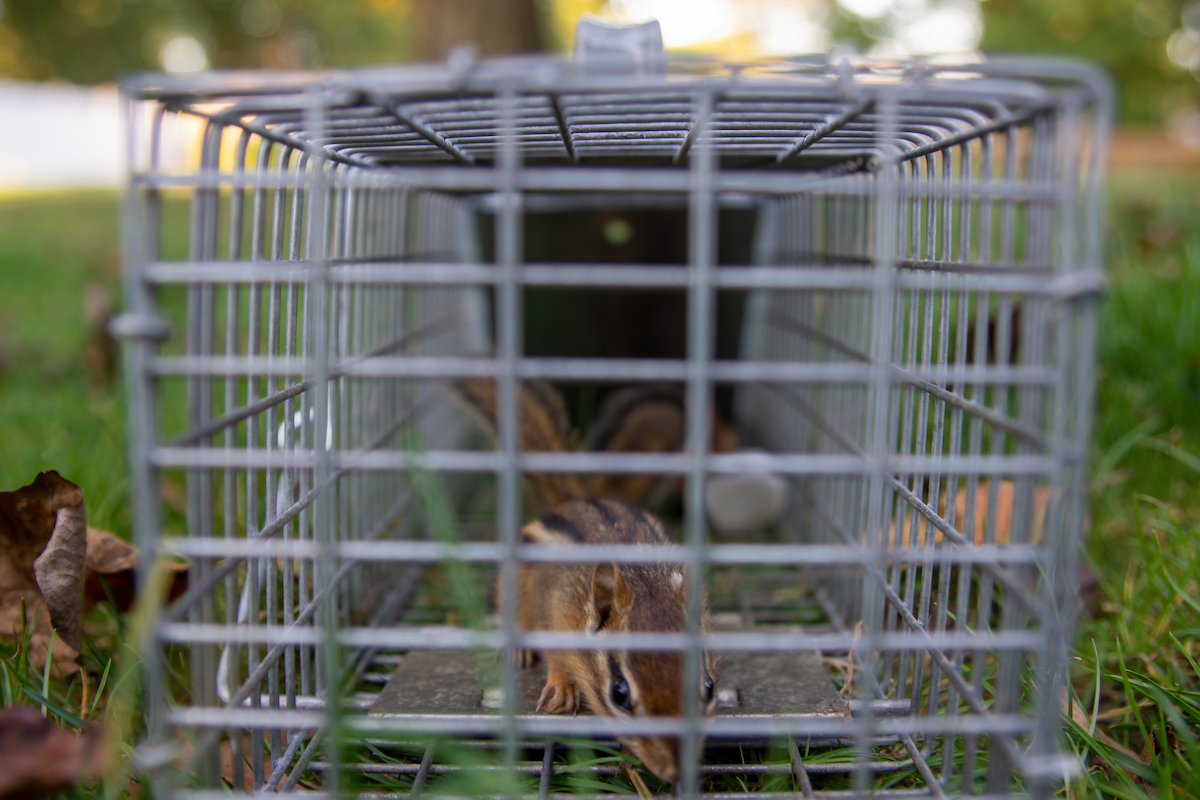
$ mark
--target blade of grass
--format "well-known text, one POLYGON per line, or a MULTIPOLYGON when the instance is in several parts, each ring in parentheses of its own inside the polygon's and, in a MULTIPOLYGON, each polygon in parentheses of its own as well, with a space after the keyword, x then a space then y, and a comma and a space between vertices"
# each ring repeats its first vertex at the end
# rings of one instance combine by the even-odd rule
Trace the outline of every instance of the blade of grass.
MULTIPOLYGON (((1151 765, 1156 766, 1157 758, 1153 748, 1149 748, 1150 737, 1136 703, 1125 662, 1119 637, 1114 640, 1117 651, 1117 660, 1120 668, 1123 688, 1132 714, 1142 735, 1143 739, 1151 753, 1151 765)), ((1149 776, 1147 780, 1153 780, 1149 776)))
POLYGON ((1074 719, 1066 715, 1062 715, 1068 727, 1085 745, 1090 753, 1106 762, 1116 769, 1114 773, 1131 788, 1135 786, 1129 778, 1129 772, 1152 783, 1156 778, 1155 773, 1141 760, 1106 743, 1097 737, 1090 736, 1085 728, 1074 719))
MULTIPOLYGON (((1154 561, 1161 576, 1180 599, 1197 613, 1200 613, 1200 603, 1181 587, 1167 569, 1161 544, 1156 536, 1148 538, 1153 539, 1154 553, 1154 561)), ((1178 527, 1171 516, 1169 507, 1158 499, 1139 494, 1135 496, 1135 501, 1140 501, 1150 502, 1164 512, 1171 521, 1177 535, 1182 537, 1183 533, 1178 527)), ((1189 578, 1197 563, 1197 559, 1193 559, 1188 569, 1185 581, 1189 578)))
POLYGON ((1152 416, 1116 441, 1104 454, 1097 464, 1094 473, 1097 478, 1110 472, 1118 465, 1122 458, 1147 437, 1152 435, 1152 431, 1160 424, 1157 416, 1152 416))
MULTIPOLYGON (((42 679, 42 696, 49 696, 50 673, 53 663, 52 657, 56 638, 56 631, 52 629, 50 638, 47 649, 45 662, 42 679)), ((47 715, 47 709, 44 704, 41 709, 43 718, 47 715)))
POLYGON ((1174 794, 1174 788, 1169 756, 1170 750, 1165 716, 1163 708, 1159 706, 1159 718, 1157 728, 1160 740, 1163 744, 1163 750, 1164 756, 1158 770, 1159 774, 1158 785, 1160 789, 1160 800, 1173 800, 1174 794))
POLYGON ((4 705, 6 707, 11 706, 14 701, 13 686, 10 677, 9 667, 7 661, 0 661, 0 671, 2 671, 3 679, 2 685, 4 705))
POLYGON ((609 793, 630 794, 634 793, 632 788, 626 788, 619 783, 607 783, 588 778, 571 776, 565 776, 563 782, 568 788, 577 789, 589 789, 599 793, 609 793))
MULTIPOLYGON (((1155 502, 1166 515, 1176 542, 1181 545, 1180 550, 1184 553, 1196 550, 1185 568, 1181 568, 1181 582, 1185 585, 1189 583, 1200 567, 1200 549, 1194 549, 1194 536, 1183 530, 1168 506, 1160 501, 1155 500, 1155 502)), ((1192 601, 1191 594, 1184 592, 1178 588, 1178 584, 1165 570, 1165 560, 1162 553, 1161 544, 1158 548, 1159 561, 1164 565, 1164 574, 1171 583, 1172 587, 1184 601, 1192 601)), ((1193 611, 1197 607, 1193 605, 1193 611)))
POLYGON ((1196 741, 1190 730, 1188 721, 1183 718, 1176 705, 1188 707, 1199 708, 1196 703, 1174 691, 1161 686, 1147 676, 1132 673, 1133 677, 1130 683, 1151 699, 1161 712, 1169 716, 1174 727, 1178 728, 1177 737, 1190 749, 1195 747, 1196 741))
POLYGON ((27 686, 20 686, 22 692, 27 695, 30 699, 53 712, 59 719, 77 729, 81 729, 84 724, 79 718, 45 695, 27 686))
POLYGON ((21 601, 21 613, 22 629, 20 641, 21 645, 17 655, 18 661, 18 676, 22 684, 28 679, 30 666, 29 653, 29 647, 33 631, 36 625, 39 608, 35 608, 32 623, 28 620, 26 603, 23 597, 21 601))
POLYGON ((1138 446, 1156 450, 1165 454, 1196 471, 1200 473, 1200 458, 1175 445, 1156 438, 1148 437, 1138 442, 1138 446))
POLYGON ((597 766, 624 763, 639 764, 632 757, 612 756, 605 756, 574 762, 569 766, 573 769, 584 769, 597 766))
POLYGON ((566 752, 574 753, 578 750, 587 750, 603 752, 622 759, 624 755, 619 748, 611 748, 590 740, 571 738, 561 738, 555 740, 565 747, 572 748, 566 752))
POLYGON ((1099 713, 1099 708, 1101 696, 1101 668, 1100 659, 1097 646, 1094 638, 1091 639, 1095 659, 1096 669, 1096 682, 1092 714, 1089 729, 1089 736, 1095 736, 1095 730, 1099 713))
POLYGON ((1200 667, 1183 644, 1178 640, 1173 632, 1168 632, 1168 634, 1177 647, 1183 654, 1194 670, 1198 678, 1200 678, 1200 667))
POLYGON ((111 657, 107 662, 100 681, 88 715, 90 717, 94 716, 96 708, 106 684, 112 664, 111 657))

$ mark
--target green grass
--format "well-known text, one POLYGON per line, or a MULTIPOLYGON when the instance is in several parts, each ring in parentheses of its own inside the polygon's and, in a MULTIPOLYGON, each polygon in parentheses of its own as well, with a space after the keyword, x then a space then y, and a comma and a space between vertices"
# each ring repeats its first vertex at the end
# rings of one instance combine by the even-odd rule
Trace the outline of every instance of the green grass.
POLYGON ((1086 556, 1098 584, 1091 598, 1092 612, 1082 620, 1072 667, 1073 701, 1081 706, 1087 725, 1068 725, 1068 741, 1089 766, 1086 775, 1072 787, 1073 797, 1200 797, 1200 645, 1200 347, 1200 195, 1194 189, 1196 176, 1116 176, 1110 194, 1107 251, 1111 286, 1100 308, 1099 374, 1094 439, 1094 483, 1086 556), (1096 734, 1103 734, 1138 755, 1136 759, 1116 751, 1096 734))
MULTIPOLYGON (((1110 288, 1100 307, 1099 373, 1093 459, 1095 480, 1085 558, 1097 580, 1081 620, 1072 670, 1071 702, 1081 713, 1067 727, 1067 742, 1085 765, 1084 774, 1062 792, 1076 798, 1200 797, 1200 419, 1200 198, 1193 175, 1119 175, 1112 181, 1107 228, 1110 288)), ((123 393, 120 380, 105 386, 89 378, 84 355, 90 339, 82 308, 86 286, 96 284, 118 296, 117 198, 112 194, 91 193, 0 198, 0 451, 0 489, 26 485, 39 470, 56 469, 85 489, 90 523, 127 535, 130 528, 123 393)), ((48 680, 28 666, 20 647, 0 646, 0 688, 4 702, 42 705, 66 727, 81 716, 81 682, 48 680)), ((101 608, 88 620, 90 642, 83 655, 93 693, 107 669, 109 674, 94 714, 104 719, 114 686, 121 683, 120 644, 128 622, 101 608)), ((558 778, 554 789, 585 791, 595 788, 586 773, 558 778)), ((579 752, 569 758, 604 764, 613 754, 579 752)), ((404 782, 372 778, 363 784, 405 789, 404 782)), ((135 733, 140 713, 135 703, 125 712, 135 733)), ((793 789, 789 781, 747 787, 793 789)))
POLYGON ((28 484, 39 471, 53 469, 84 488, 89 523, 127 536, 131 524, 123 399, 119 376, 113 385, 97 384, 89 375, 84 356, 91 336, 85 321, 84 298, 89 284, 106 293, 119 305, 118 203, 115 194, 98 192, 11 197, 0 200, 0 362, 0 488, 10 490, 28 484))

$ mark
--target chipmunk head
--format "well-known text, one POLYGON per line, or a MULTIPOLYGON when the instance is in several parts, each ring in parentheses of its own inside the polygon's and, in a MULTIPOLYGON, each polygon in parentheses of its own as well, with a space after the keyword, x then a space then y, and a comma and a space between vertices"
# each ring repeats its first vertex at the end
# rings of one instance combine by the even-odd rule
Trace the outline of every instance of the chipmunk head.
MULTIPOLYGON (((652 632, 681 632, 685 630, 686 576, 680 566, 668 564, 598 564, 593 571, 588 622, 589 631, 652 632)), ((679 716, 685 712, 682 685, 686 656, 680 652, 627 651, 599 651, 594 654, 596 682, 587 693, 590 706, 601 715, 615 718, 679 716)), ((672 784, 678 780, 679 743, 674 737, 637 738, 622 737, 621 741, 657 776, 672 784)), ((712 715, 716 710, 716 684, 715 658, 705 652, 699 683, 695 688, 703 714, 712 715)))

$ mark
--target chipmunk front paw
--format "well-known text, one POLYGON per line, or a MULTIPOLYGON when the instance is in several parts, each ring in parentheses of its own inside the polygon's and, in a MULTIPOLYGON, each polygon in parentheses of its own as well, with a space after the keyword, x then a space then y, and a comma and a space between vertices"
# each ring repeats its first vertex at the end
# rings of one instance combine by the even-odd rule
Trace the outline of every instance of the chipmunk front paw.
POLYGON ((549 670, 546 683, 541 694, 537 708, 538 711, 545 711, 549 713, 576 713, 579 708, 579 697, 566 675, 555 670, 549 670))

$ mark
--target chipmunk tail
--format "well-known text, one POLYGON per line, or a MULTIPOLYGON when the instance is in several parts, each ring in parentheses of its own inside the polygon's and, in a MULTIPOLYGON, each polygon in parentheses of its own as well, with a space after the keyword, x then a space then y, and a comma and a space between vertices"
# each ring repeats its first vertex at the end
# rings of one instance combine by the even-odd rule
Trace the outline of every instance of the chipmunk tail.
MULTIPOLYGON (((570 452, 576 449, 577 442, 561 394, 550 383, 527 379, 519 384, 518 400, 520 405, 520 449, 524 452, 570 452)), ((527 500, 539 513, 571 500, 585 498, 588 494, 580 477, 570 473, 526 473, 527 500)), ((497 431, 498 405, 498 384, 493 378, 471 378, 452 384, 452 392, 478 419, 494 440, 498 439, 497 431)))

